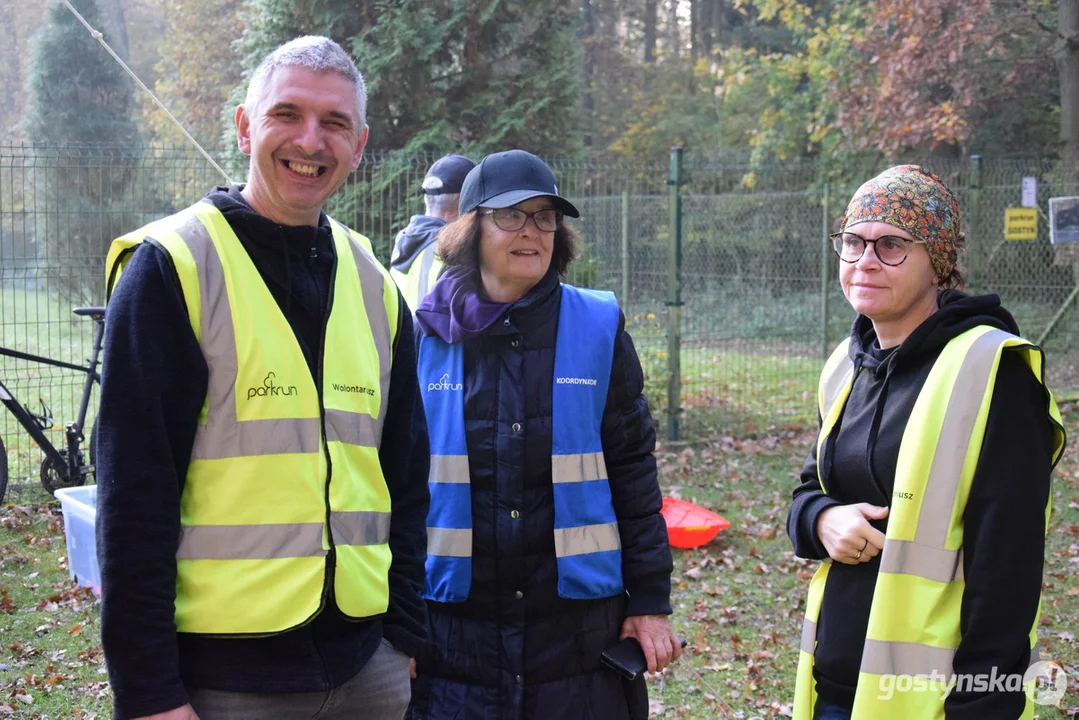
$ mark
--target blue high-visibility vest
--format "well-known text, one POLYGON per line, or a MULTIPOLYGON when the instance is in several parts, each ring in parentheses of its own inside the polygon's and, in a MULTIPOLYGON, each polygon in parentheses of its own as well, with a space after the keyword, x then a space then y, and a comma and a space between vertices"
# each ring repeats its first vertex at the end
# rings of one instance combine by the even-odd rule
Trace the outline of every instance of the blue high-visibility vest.
MULTIPOLYGON (((559 596, 571 599, 598 599, 623 593, 621 543, 604 460, 601 429, 620 314, 613 294, 563 285, 556 340, 553 387, 552 478, 554 493, 554 528, 559 596)), ((462 602, 468 598, 472 574, 472 522, 470 480, 464 420, 464 349, 461 343, 449 345, 436 336, 427 336, 420 342, 418 371, 431 441, 430 508, 427 521, 428 545, 424 598, 439 602, 462 602)))

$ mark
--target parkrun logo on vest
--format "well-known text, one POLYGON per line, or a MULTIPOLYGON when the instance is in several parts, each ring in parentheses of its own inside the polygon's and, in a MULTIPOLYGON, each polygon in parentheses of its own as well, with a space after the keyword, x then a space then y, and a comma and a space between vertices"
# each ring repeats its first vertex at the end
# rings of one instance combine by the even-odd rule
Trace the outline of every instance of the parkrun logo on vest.
POLYGON ((294 386, 290 386, 286 387, 274 384, 275 373, 270 371, 264 380, 262 387, 252 387, 247 390, 247 400, 257 397, 278 396, 286 396, 297 395, 299 390, 294 386))
POLYGON ((433 391, 459 391, 463 389, 463 385, 459 383, 454 384, 449 382, 449 374, 447 373, 442 376, 437 383, 429 383, 427 388, 428 392, 433 391))
POLYGON ((560 385, 576 385, 597 386, 597 380, 590 378, 558 377, 555 382, 560 385))

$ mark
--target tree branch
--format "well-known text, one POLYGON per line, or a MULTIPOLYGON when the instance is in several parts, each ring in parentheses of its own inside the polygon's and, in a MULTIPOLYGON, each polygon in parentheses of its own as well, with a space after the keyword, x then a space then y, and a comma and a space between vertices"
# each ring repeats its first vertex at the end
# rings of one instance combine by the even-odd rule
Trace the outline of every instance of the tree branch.
POLYGON ((1057 40, 1062 41, 1068 44, 1074 44, 1078 41, 1073 37, 1069 38, 1060 33, 1058 29, 1048 25, 1039 18, 1036 11, 1032 9, 1020 2, 1016 2, 1012 4, 1013 9, 1018 10, 1020 14, 1027 15, 1031 21, 1035 23, 1040 29, 1055 37, 1057 40))

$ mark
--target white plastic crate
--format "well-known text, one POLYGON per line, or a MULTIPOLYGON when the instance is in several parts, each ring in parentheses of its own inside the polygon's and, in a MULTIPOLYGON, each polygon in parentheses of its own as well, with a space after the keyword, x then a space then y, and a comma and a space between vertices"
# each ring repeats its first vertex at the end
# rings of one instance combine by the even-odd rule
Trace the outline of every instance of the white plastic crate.
POLYGON ((101 578, 96 551, 95 536, 96 502, 96 486, 90 486, 58 489, 55 494, 60 501, 64 520, 69 570, 70 577, 80 585, 91 588, 95 594, 101 595, 101 578))

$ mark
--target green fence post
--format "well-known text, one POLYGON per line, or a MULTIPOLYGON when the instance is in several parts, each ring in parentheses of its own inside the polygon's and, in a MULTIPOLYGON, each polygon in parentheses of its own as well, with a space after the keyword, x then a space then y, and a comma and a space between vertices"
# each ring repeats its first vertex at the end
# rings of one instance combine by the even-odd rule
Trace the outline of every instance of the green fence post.
POLYGON ((829 257, 832 252, 831 242, 829 237, 830 231, 830 186, 826 181, 823 186, 822 205, 822 239, 820 272, 821 286, 821 358, 827 360, 829 355, 828 334, 828 295, 830 279, 829 266, 829 257))
POLYGON ((681 315, 682 304, 681 295, 682 245, 682 210, 680 188, 682 182, 682 167, 683 149, 679 147, 672 147, 670 157, 670 177, 667 181, 669 188, 670 237, 669 250, 669 293, 667 302, 669 323, 668 332, 668 365, 669 369, 668 388, 668 441, 679 441, 681 380, 680 375, 681 315))
POLYGON ((629 189, 623 191, 622 195, 621 216, 621 262, 622 266, 621 289, 621 295, 620 300, 623 308, 627 308, 629 300, 629 227, 630 220, 629 201, 629 189))
POLYGON ((981 155, 970 155, 970 177, 969 186, 970 190, 969 217, 967 237, 967 247, 974 251, 968 251, 966 261, 970 275, 969 279, 975 284, 981 282, 980 273, 983 268, 987 245, 991 247, 993 243, 986 243, 984 238, 979 236, 983 225, 981 216, 982 210, 981 196, 983 163, 981 155))

